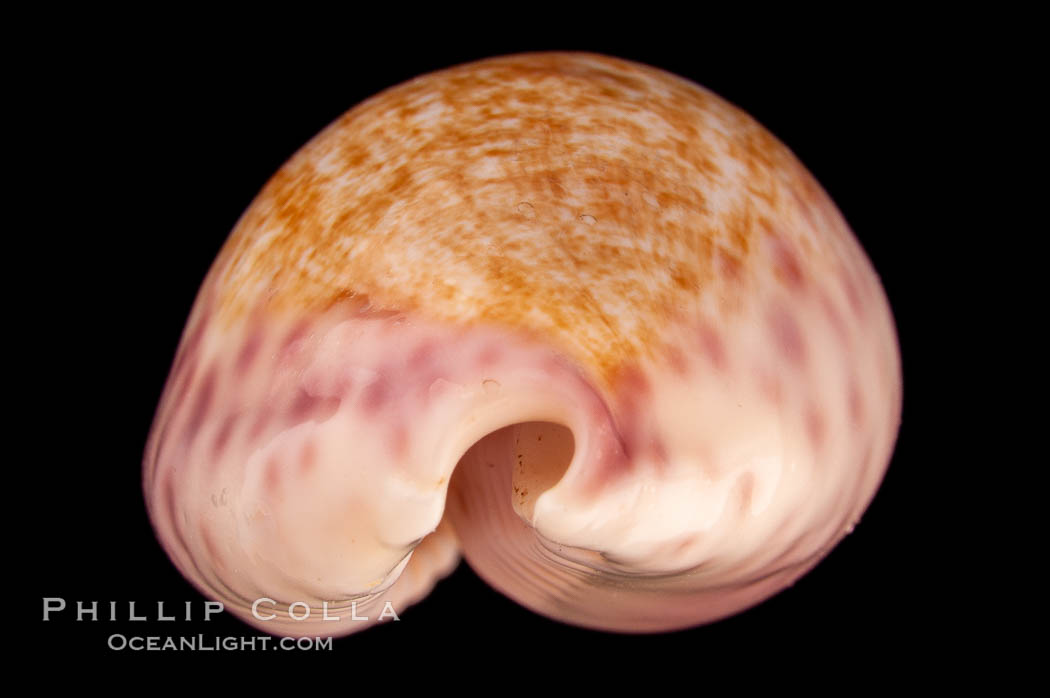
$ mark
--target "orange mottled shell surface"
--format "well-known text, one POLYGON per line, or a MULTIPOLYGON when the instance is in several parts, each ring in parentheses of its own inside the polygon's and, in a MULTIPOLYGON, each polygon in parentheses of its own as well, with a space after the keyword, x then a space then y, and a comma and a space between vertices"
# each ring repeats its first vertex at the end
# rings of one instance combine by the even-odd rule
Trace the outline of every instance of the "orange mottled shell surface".
POLYGON ((801 284, 808 275, 826 273, 836 256, 836 240, 820 233, 820 223, 832 229, 843 225, 820 189, 783 145, 747 116, 696 85, 658 70, 615 59, 584 55, 540 54, 496 59, 449 70, 405 83, 361 104, 312 140, 269 182, 234 231, 215 270, 225 316, 241 316, 264 299, 269 306, 312 310, 346 297, 366 296, 374 307, 414 310, 441 320, 486 322, 534 330, 607 376, 648 348, 658 326, 713 300, 727 314, 748 294, 754 268, 776 268, 784 284, 801 284))

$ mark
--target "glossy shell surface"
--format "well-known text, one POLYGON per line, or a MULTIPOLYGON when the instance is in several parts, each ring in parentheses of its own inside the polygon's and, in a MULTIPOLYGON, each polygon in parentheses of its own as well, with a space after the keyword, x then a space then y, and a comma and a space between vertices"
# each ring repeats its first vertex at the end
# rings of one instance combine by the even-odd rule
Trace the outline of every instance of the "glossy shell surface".
POLYGON ((372 97, 330 125, 281 168, 242 216, 209 273, 189 320, 151 432, 144 463, 144 492, 157 536, 182 574, 248 622, 276 634, 345 634, 368 626, 349 619, 351 605, 376 619, 386 605, 399 610, 419 599, 464 556, 485 581, 531 609, 566 622, 611 631, 663 631, 729 616, 779 591, 810 569, 855 525, 881 482, 901 418, 901 375, 895 328, 878 277, 834 204, 790 151, 746 114, 695 84, 643 65, 597 55, 551 53, 494 58, 423 76, 372 97), (251 608, 267 598, 265 621, 251 608))

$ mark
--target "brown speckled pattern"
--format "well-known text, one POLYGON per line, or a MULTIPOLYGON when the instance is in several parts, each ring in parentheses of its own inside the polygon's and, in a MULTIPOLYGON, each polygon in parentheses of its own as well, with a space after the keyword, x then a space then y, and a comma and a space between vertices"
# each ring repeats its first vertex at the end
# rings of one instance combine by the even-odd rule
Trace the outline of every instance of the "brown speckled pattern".
POLYGON ((265 297, 273 308, 314 309, 341 297, 366 295, 379 307, 418 311, 426 317, 461 322, 475 320, 534 330, 607 378, 649 346, 649 339, 670 317, 693 310, 704 296, 721 298, 721 311, 731 313, 758 262, 750 261, 755 255, 772 257, 784 285, 799 286, 807 274, 822 273, 833 244, 812 221, 828 216, 825 197, 784 146, 750 118, 694 84, 638 64, 588 55, 539 54, 495 59, 426 76, 387 91, 347 113, 304 147, 267 185, 234 230, 214 274, 224 288, 220 311, 229 320, 247 312, 265 297), (763 241, 772 236, 779 242, 767 249, 763 241))

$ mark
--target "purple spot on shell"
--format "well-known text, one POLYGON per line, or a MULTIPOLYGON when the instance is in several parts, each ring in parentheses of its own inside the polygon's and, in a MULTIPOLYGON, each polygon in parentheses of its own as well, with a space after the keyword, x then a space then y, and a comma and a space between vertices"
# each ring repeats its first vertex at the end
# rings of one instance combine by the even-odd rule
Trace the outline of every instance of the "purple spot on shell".
POLYGON ((212 454, 213 464, 217 464, 220 460, 232 434, 234 427, 238 420, 236 414, 229 414, 224 420, 220 428, 216 434, 212 444, 212 454))
POLYGON ((171 404, 176 407, 182 405, 196 377, 196 362, 185 365, 181 371, 177 374, 173 373, 172 375, 175 379, 174 389, 171 404))
POLYGON ((849 337, 846 325, 841 314, 830 297, 823 291, 820 295, 820 302, 830 325, 841 342, 848 347, 849 343, 849 337))
POLYGON ((256 329, 251 332, 249 337, 242 346, 235 362, 235 371, 238 376, 243 376, 255 359, 258 354, 262 344, 262 335, 261 330, 256 329))
POLYGON ((502 355, 502 351, 498 345, 492 344, 484 346, 478 357, 478 364, 482 367, 488 367, 498 362, 502 355))
POLYGON ((338 409, 340 402, 339 398, 316 396, 312 395, 300 388, 290 406, 287 415, 288 420, 293 424, 301 423, 311 419, 320 422, 325 420, 332 416, 338 409))
POLYGON ((169 435, 172 424, 172 419, 166 418, 159 433, 153 453, 150 475, 154 479, 156 476, 162 459, 166 457, 169 445, 169 435))
POLYGON ((642 370, 639 367, 631 366, 624 369, 621 373, 618 382, 618 391, 622 399, 628 403, 636 399, 645 397, 650 393, 651 387, 648 380, 642 370))
POLYGON ((630 459, 638 456, 650 446, 650 437, 640 415, 637 411, 636 406, 632 406, 631 402, 628 397, 624 404, 624 408, 617 421, 617 428, 625 455, 630 459))
POLYGON ((423 373, 430 369, 435 362, 436 358, 435 356, 438 348, 436 343, 432 341, 425 341, 414 349, 408 360, 408 369, 413 372, 423 373))
POLYGON ((772 336, 781 354, 787 359, 789 363, 800 368, 806 360, 806 350, 804 340, 797 321, 793 314, 782 307, 774 307, 769 314, 769 324, 772 336))
POLYGON ((190 438, 197 433, 211 409, 217 382, 217 373, 215 365, 209 368, 202 381, 192 408, 186 434, 190 438))
POLYGON ((162 495, 164 503, 168 510, 168 514, 172 519, 173 525, 177 523, 174 516, 176 509, 176 502, 174 480, 174 476, 171 470, 164 474, 162 482, 162 495))
POLYGON ((720 249, 716 252, 716 261, 720 277, 730 282, 739 282, 743 277, 743 267, 741 262, 736 258, 724 250, 720 249))
POLYGON ((803 275, 801 265, 795 252, 786 241, 778 237, 772 237, 770 243, 774 268, 776 274, 786 285, 794 291, 801 291, 805 289, 805 279, 803 275))
POLYGON ((718 333, 706 323, 701 322, 698 329, 698 334, 700 349, 716 369, 722 372, 726 370, 728 361, 724 343, 720 334, 718 333))
POLYGON ((363 407, 371 413, 381 410, 390 397, 389 387, 383 378, 378 378, 371 383, 365 388, 362 400, 363 407))
POLYGON ((668 346, 665 350, 666 361, 671 368, 673 372, 679 376, 685 376, 688 372, 688 366, 684 353, 676 346, 668 346))

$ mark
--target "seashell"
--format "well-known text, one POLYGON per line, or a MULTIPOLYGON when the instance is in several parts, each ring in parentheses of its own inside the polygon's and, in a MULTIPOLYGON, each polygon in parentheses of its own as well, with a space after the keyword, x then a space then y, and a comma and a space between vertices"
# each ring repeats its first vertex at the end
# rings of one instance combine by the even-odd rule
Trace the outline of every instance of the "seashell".
POLYGON ((565 622, 602 630, 646 632, 684 628, 726 617, 773 595, 809 571, 856 523, 879 487, 901 420, 901 371, 894 323, 877 275, 834 204, 789 150, 746 114, 691 82, 647 66, 591 54, 545 53, 492 58, 416 78, 361 103, 321 132, 278 171, 238 222, 200 289, 155 417, 144 460, 144 494, 157 537, 183 576, 247 622, 276 635, 338 635, 360 630, 421 599, 463 557, 486 582, 531 610, 565 622))

